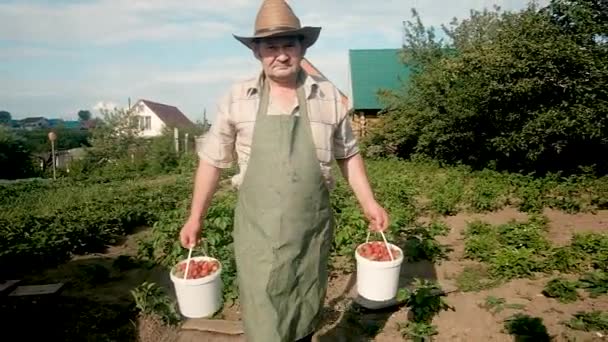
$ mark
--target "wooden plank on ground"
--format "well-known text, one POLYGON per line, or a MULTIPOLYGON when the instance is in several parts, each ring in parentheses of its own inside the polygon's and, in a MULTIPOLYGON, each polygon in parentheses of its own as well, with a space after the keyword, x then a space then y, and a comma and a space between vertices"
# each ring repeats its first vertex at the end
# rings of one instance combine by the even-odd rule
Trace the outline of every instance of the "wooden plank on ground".
POLYGON ((184 330, 179 332, 179 336, 176 342, 199 342, 203 341, 208 342, 246 342, 244 335, 231 335, 200 331, 192 330, 184 330))
POLYGON ((12 290, 21 280, 7 280, 5 281, 1 281, 0 284, 0 294, 3 294, 12 290))
POLYGON ((11 292, 9 296, 21 296, 44 295, 50 295, 59 292, 64 285, 64 283, 58 283, 54 284, 36 285, 19 286, 13 291, 11 292))
POLYGON ((188 319, 181 325, 181 330, 191 330, 211 332, 216 333, 228 335, 240 335, 244 333, 242 322, 238 321, 221 320, 211 319, 188 319))

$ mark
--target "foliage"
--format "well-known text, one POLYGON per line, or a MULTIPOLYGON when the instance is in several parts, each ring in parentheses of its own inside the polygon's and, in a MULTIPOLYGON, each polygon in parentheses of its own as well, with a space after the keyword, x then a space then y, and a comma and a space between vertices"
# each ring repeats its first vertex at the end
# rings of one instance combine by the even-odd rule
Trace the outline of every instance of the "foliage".
POLYGON ((543 235, 546 223, 544 219, 533 216, 528 222, 520 223, 514 221, 495 227, 479 221, 472 222, 464 233, 465 239, 465 257, 484 262, 488 262, 490 266, 489 273, 494 278, 508 279, 529 276, 538 271, 542 271, 542 265, 540 255, 549 247, 549 243, 543 235))
POLYGON ((407 322, 400 325, 400 329, 403 336, 415 341, 426 341, 438 333, 436 325, 432 325, 433 318, 442 311, 447 310, 454 310, 454 308, 446 303, 444 299, 445 294, 437 282, 415 278, 412 289, 404 288, 399 289, 397 296, 397 300, 404 303, 410 309, 411 319, 407 322))
POLYGON ((593 310, 595 311, 585 312, 581 311, 574 314, 570 321, 564 322, 566 326, 574 330, 589 331, 596 331, 601 332, 608 333, 608 312, 597 310, 593 310))
POLYGON ((416 224, 411 228, 406 228, 403 233, 403 248, 405 259, 409 262, 415 262, 425 260, 436 262, 447 259, 450 248, 439 243, 435 238, 439 236, 446 236, 449 231, 449 227, 443 223, 437 222, 432 222, 428 225, 422 225, 416 224))
POLYGON ((177 305, 175 301, 170 300, 163 288, 154 283, 145 282, 130 291, 135 303, 136 307, 142 314, 159 316, 165 324, 176 325, 180 322, 181 317, 177 311, 177 305))
POLYGON ((502 312, 505 309, 513 309, 520 310, 525 308, 525 305, 519 304, 507 303, 505 299, 503 298, 491 296, 487 296, 485 300, 483 305, 479 305, 494 314, 502 312))
MULTIPOLYGON (((222 264, 222 275, 224 299, 228 301, 235 300, 239 294, 236 279, 236 267, 232 242, 233 212, 236 199, 234 192, 218 192, 210 207, 203 223, 202 242, 193 251, 194 255, 208 255, 218 259, 222 264)), ((167 211, 161 214, 158 220, 154 223, 153 232, 149 238, 140 241, 140 256, 145 259, 153 261, 165 267, 170 268, 185 258, 184 249, 177 238, 178 234, 189 214, 189 200, 182 200, 175 210, 167 211)))
POLYGON ((579 299, 579 296, 577 290, 578 286, 577 282, 559 278, 555 278, 548 282, 542 292, 546 297, 552 298, 556 298, 562 303, 568 303, 573 302, 579 299))
MULTIPOLYGON (((72 183, 67 180, 47 183, 39 182, 31 184, 32 189, 15 193, 5 201, 0 201, 2 208, 0 212, 0 261, 4 266, 2 272, 19 272, 19 265, 28 265, 32 268, 50 266, 67 259, 71 255, 99 251, 136 227, 142 225, 149 225, 158 219, 159 214, 173 208, 189 187, 186 181, 171 177, 169 178, 135 182, 116 182, 96 184, 82 183, 72 183)), ((19 188, 27 190, 27 182, 22 182, 19 188)))
POLYGON ((518 12, 506 12, 499 9, 470 12, 470 17, 460 21, 455 20, 443 29, 449 40, 438 39, 432 29, 424 26, 418 14, 413 10, 414 21, 406 21, 403 60, 414 74, 402 88, 380 93, 385 106, 379 128, 367 136, 364 143, 369 151, 380 151, 379 156, 392 155, 411 159, 429 158, 452 164, 464 163, 473 167, 541 173, 557 171, 579 174, 584 167, 599 173, 608 172, 608 163, 604 157, 608 151, 608 91, 604 85, 608 77, 608 57, 606 39, 605 9, 596 1, 576 1, 552 0, 550 7, 539 9, 533 4, 518 12))
POLYGON ((10 125, 12 118, 12 116, 10 112, 2 110, 1 112, 0 110, 0 125, 10 125))
POLYGON ((608 294, 608 273, 603 270, 596 270, 585 274, 581 276, 578 283, 580 287, 586 290, 589 294, 591 298, 595 298, 603 295, 608 294))
POLYGON ((516 341, 545 342, 551 341, 551 338, 544 323, 542 318, 529 316, 528 314, 516 313, 505 320, 504 327, 507 333, 514 335, 516 341))
POLYGON ((79 120, 84 121, 90 120, 92 117, 92 115, 90 111, 86 110, 79 110, 77 114, 79 120))
POLYGON ((422 279, 414 279, 413 288, 412 290, 405 288, 400 289, 397 298, 399 302, 403 301, 405 305, 409 308, 412 315, 412 322, 431 324, 434 316, 445 310, 453 310, 453 308, 445 302, 444 298, 445 294, 439 284, 433 281, 422 279))
POLYGON ((400 324, 400 328, 402 335, 412 341, 417 342, 423 342, 431 340, 432 337, 438 334, 437 326, 428 323, 422 322, 407 322, 403 324, 400 324))
POLYGON ((28 149, 33 153, 50 155, 51 151, 51 144, 48 137, 49 132, 51 131, 55 132, 57 139, 55 142, 55 147, 56 151, 89 146, 90 131, 78 128, 68 128, 59 126, 52 129, 44 129, 22 130, 15 131, 15 134, 23 138, 28 149))
POLYGON ((30 157, 30 151, 26 146, 25 140, 17 136, 8 129, 4 127, 0 126, 0 179, 15 179, 28 177, 34 174, 33 163, 30 157))
POLYGON ((487 263, 490 277, 494 279, 501 280, 533 276, 536 272, 549 272, 553 271, 570 272, 580 272, 596 268, 601 270, 605 267, 608 256, 608 236, 604 234, 586 233, 575 234, 570 245, 561 247, 553 247, 545 236, 546 224, 546 219, 538 216, 533 216, 526 222, 520 223, 513 221, 509 223, 495 226, 479 221, 471 222, 463 234, 465 238, 465 257, 469 259, 487 263))
POLYGON ((118 160, 124 159, 139 160, 136 156, 141 150, 144 140, 139 137, 140 130, 135 112, 116 108, 112 110, 102 110, 102 119, 91 131, 90 143, 91 147, 87 151, 87 155, 88 161, 96 167, 104 166, 109 163, 117 163, 118 160))
POLYGON ((456 281, 457 286, 460 291, 467 292, 475 292, 492 288, 498 286, 501 282, 495 279, 492 279, 488 273, 487 267, 483 265, 476 265, 474 266, 466 266, 461 273, 457 276, 456 281))

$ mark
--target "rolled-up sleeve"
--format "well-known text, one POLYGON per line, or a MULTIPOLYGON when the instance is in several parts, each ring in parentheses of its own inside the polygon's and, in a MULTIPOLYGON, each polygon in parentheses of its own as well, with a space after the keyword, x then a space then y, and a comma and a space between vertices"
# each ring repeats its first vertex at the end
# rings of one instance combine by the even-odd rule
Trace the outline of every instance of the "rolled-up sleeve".
POLYGON ((352 128, 351 121, 343 104, 340 101, 337 106, 339 115, 341 118, 337 125, 334 135, 333 145, 334 155, 335 159, 346 159, 358 153, 359 151, 358 142, 352 128))
POLYGON ((236 132, 234 120, 231 118, 230 107, 230 96, 226 95, 219 103, 215 118, 209 131, 207 132, 202 140, 201 145, 198 151, 199 158, 218 168, 229 168, 235 160, 235 148, 236 132))

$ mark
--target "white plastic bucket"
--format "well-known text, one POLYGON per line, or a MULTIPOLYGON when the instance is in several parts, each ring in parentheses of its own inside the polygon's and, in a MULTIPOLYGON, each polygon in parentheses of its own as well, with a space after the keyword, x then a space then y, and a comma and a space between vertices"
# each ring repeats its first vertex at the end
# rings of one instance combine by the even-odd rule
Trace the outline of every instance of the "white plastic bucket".
POLYGON ((219 310, 222 304, 222 282, 221 277, 222 265, 217 259, 200 255, 199 257, 192 257, 191 260, 196 261, 206 260, 207 261, 217 261, 220 265, 218 271, 204 278, 194 279, 184 279, 176 277, 173 273, 179 264, 187 262, 187 260, 183 260, 170 270, 170 277, 174 285, 179 308, 182 315, 189 318, 202 318, 211 316, 219 310))
POLYGON ((401 266, 403 259, 403 251, 398 246, 388 243, 389 248, 393 248, 399 251, 399 256, 393 255, 394 260, 384 261, 373 261, 365 258, 359 254, 359 250, 364 244, 359 245, 355 251, 357 266, 357 290, 359 295, 367 300, 380 302, 393 300, 397 296, 401 266))

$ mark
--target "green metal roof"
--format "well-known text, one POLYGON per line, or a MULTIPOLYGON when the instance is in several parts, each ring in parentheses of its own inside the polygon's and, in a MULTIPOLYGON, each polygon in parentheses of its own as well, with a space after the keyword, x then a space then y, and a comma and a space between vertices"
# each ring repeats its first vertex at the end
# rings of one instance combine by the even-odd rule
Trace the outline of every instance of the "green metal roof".
POLYGON ((349 51, 349 56, 351 83, 351 94, 353 105, 353 109, 357 110, 368 109, 381 109, 382 107, 378 100, 377 93, 380 89, 397 89, 401 87, 401 81, 407 81, 410 74, 410 70, 400 59, 399 54, 401 49, 358 49, 349 51))

